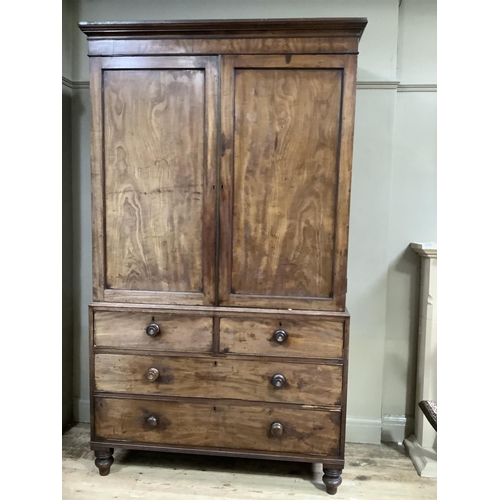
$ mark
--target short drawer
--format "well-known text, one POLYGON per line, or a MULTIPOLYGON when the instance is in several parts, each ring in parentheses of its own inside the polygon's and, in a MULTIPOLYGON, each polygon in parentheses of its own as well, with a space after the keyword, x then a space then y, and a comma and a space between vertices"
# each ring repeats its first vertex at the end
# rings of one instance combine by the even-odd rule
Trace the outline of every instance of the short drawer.
POLYGON ((343 358, 344 320, 326 319, 291 319, 285 318, 265 319, 220 318, 220 352, 227 353, 258 355, 331 358, 343 358))
POLYGON ((118 399, 97 397, 95 401, 95 436, 103 441, 107 439, 151 444, 194 447, 210 447, 273 452, 337 456, 339 447, 340 425, 340 411, 292 409, 288 408, 227 405, 223 404, 210 405, 135 399, 118 399))
POLYGON ((277 360, 272 362, 237 359, 231 359, 223 357, 175 357, 100 353, 95 355, 95 387, 97 391, 208 398, 220 398, 246 400, 326 405, 340 405, 342 389, 342 366, 284 362, 277 360), (275 377, 280 375, 284 380, 275 377))
POLYGON ((99 347, 111 347, 123 349, 139 349, 161 351, 208 352, 212 350, 213 334, 213 321, 212 317, 183 316, 165 313, 158 313, 154 311, 148 313, 133 311, 94 311, 94 346, 99 347))

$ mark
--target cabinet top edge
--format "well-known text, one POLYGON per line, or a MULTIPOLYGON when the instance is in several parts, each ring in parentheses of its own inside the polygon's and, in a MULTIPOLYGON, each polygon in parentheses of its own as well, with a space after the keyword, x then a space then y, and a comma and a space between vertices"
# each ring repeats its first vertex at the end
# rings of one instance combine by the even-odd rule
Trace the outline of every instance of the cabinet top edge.
POLYGON ((239 19, 205 20, 153 21, 133 21, 79 22, 78 27, 90 38, 119 38, 184 36, 188 37, 233 36, 294 36, 298 37, 317 36, 354 36, 360 38, 368 21, 364 18, 282 18, 268 19, 239 19))

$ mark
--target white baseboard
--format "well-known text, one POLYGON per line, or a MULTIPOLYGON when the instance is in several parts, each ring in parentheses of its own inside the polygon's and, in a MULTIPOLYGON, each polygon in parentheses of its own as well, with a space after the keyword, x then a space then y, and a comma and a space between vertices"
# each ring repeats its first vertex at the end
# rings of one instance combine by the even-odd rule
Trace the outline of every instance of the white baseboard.
POLYGON ((403 415, 387 415, 382 417, 381 440, 383 442, 390 442, 402 444, 407 437, 413 432, 414 426, 414 417, 407 417, 403 415))
POLYGON ((357 443, 380 444, 381 440, 381 430, 382 424, 381 419, 366 419, 355 417, 349 417, 348 415, 346 425, 346 442, 357 443))
POLYGON ((82 423, 90 423, 90 401, 84 399, 74 398, 73 403, 73 415, 75 422, 82 423))
POLYGON ((415 435, 413 435, 404 441, 405 446, 407 449, 411 459, 418 473, 421 477, 432 478, 437 478, 437 451, 429 448, 422 448, 417 441, 415 435))

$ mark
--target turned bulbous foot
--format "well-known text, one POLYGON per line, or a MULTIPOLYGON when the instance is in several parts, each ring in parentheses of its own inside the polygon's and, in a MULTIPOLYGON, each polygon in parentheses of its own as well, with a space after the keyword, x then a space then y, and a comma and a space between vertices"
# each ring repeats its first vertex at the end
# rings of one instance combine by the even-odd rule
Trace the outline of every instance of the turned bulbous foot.
POLYGON ((114 450, 112 448, 103 449, 95 450, 95 464, 98 469, 101 476, 105 476, 109 474, 110 468, 114 461, 113 454, 114 450))
POLYGON ((324 468, 323 482, 325 483, 326 487, 326 492, 331 495, 337 494, 338 485, 339 487, 342 482, 341 476, 342 470, 338 470, 326 468, 324 468))

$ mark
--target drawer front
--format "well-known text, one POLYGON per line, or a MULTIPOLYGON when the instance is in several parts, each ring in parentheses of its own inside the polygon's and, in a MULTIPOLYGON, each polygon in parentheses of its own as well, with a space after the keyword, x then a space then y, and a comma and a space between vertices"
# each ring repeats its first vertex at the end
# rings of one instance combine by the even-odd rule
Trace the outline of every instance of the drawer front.
POLYGON ((338 366, 283 362, 278 360, 271 362, 213 357, 203 358, 146 356, 101 353, 95 355, 95 382, 97 391, 209 398, 218 398, 325 405, 341 405, 342 367, 338 366), (272 384, 272 378, 276 375, 282 375, 285 379, 278 388, 272 384))
POLYGON ((94 315, 94 344, 98 347, 111 347, 123 349, 138 349, 162 351, 209 352, 212 348, 212 339, 213 319, 210 317, 182 316, 152 311, 148 313, 133 311, 128 312, 118 311, 96 311, 94 315), (155 333, 156 329, 150 330, 153 336, 148 335, 146 329, 151 325, 159 326, 159 332, 155 333))
POLYGON ((275 356, 316 357, 323 358, 342 358, 343 352, 344 321, 323 319, 262 319, 257 320, 234 318, 220 318, 220 349, 222 353, 255 354, 275 356))
POLYGON ((95 398, 95 434, 98 439, 114 439, 152 444, 226 448, 334 456, 338 455, 340 428, 340 411, 327 411, 299 410, 284 408, 255 407, 249 406, 192 404, 147 400, 102 398, 95 398), (281 424, 281 436, 279 426, 273 424, 281 424))

